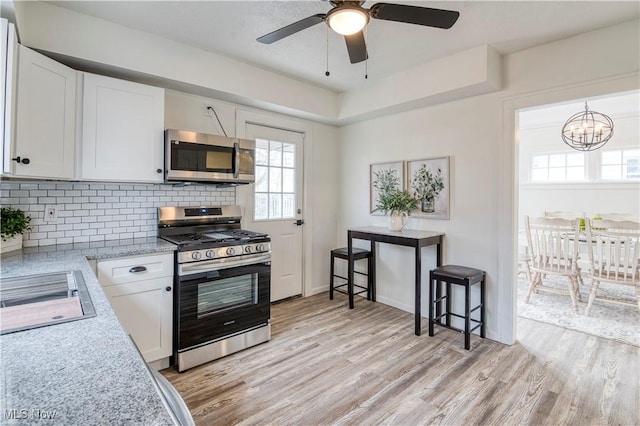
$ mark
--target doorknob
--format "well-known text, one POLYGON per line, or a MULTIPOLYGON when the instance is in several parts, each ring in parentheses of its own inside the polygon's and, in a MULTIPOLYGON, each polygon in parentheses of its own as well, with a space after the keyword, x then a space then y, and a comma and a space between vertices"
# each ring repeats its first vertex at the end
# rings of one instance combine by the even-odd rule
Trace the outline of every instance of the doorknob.
POLYGON ((303 224, 304 224, 304 220, 299 219, 297 220, 295 221, 297 222, 294 222, 295 225, 300 226, 303 224))

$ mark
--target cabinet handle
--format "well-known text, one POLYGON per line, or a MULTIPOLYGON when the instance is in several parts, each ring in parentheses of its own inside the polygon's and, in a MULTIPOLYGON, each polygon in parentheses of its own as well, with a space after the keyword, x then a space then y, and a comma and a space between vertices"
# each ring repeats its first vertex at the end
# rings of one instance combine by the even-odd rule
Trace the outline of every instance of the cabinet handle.
POLYGON ((165 290, 168 292, 170 292, 172 289, 172 287, 168 286, 167 286, 165 290))
POLYGON ((132 267, 129 271, 131 273, 139 273, 147 271, 147 268, 144 266, 134 266, 136 267, 132 267))
POLYGON ((155 171, 159 174, 161 174, 163 171, 164 170, 159 168, 155 171))
POLYGON ((28 158, 22 158, 19 156, 15 157, 17 158, 12 158, 12 161, 16 161, 17 163, 21 163, 27 165, 30 163, 30 159, 28 158))

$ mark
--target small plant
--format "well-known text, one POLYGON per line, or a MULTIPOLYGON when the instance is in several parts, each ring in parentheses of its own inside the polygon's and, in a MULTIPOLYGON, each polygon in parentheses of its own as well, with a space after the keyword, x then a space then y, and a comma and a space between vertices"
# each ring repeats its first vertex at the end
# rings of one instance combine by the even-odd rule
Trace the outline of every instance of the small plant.
POLYGON ((22 234, 26 231, 31 230, 30 224, 31 218, 28 216, 21 210, 8 207, 2 207, 0 214, 0 228, 2 241, 4 241, 18 234, 22 234))
POLYGON ((374 211, 381 211, 386 214, 397 212, 398 213, 408 213, 416 208, 418 204, 418 199, 414 198, 409 192, 395 189, 380 193, 379 200, 374 211))

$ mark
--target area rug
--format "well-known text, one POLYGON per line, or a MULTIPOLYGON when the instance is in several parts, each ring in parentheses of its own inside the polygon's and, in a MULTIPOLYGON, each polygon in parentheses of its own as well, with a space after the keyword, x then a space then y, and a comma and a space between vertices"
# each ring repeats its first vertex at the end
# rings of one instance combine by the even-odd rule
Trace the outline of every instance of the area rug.
MULTIPOLYGON (((633 306, 615 304, 596 300, 588 317, 584 315, 591 286, 590 280, 584 278, 584 284, 580 290, 583 302, 578 302, 579 314, 572 312, 570 296, 545 292, 534 293, 528 304, 524 302, 530 282, 522 274, 518 278, 517 309, 518 316, 613 340, 640 347, 640 310, 637 305, 633 306)), ((634 289, 630 287, 603 283, 599 286, 598 295, 616 295, 635 302, 634 289)), ((567 289, 567 278, 547 275, 543 281, 545 286, 561 289, 567 289)))

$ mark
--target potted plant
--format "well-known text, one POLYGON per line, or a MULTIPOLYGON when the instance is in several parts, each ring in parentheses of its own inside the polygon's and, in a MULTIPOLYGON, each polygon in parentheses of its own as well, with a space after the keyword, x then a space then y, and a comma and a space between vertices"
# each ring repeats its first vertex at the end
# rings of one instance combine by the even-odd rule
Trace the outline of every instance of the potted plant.
POLYGON ((31 230, 30 224, 31 218, 25 214, 22 210, 8 207, 2 207, 0 213, 0 230, 2 242, 0 249, 0 253, 6 252, 19 249, 22 247, 23 237, 23 232, 31 230))
POLYGON ((441 169, 438 169, 436 173, 432 173, 424 164, 414 173, 411 185, 415 196, 421 203, 421 211, 427 213, 433 213, 435 210, 435 202, 441 192, 444 188, 444 180, 441 169))
POLYGON ((374 211, 380 211, 386 214, 389 214, 389 229, 393 231, 399 231, 406 225, 406 218, 410 211, 414 210, 418 204, 418 200, 406 191, 401 191, 397 189, 390 189, 384 192, 380 192, 379 196, 379 200, 374 211))

